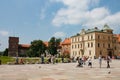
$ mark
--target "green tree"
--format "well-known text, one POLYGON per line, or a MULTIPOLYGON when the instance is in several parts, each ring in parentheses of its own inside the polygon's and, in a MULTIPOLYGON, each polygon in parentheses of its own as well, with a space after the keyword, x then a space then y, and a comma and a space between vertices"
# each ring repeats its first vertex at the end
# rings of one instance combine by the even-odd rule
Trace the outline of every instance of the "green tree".
POLYGON ((6 48, 3 53, 3 56, 8 56, 8 48, 6 48))
POLYGON ((35 40, 31 42, 31 44, 30 48, 27 52, 27 55, 30 57, 38 57, 42 55, 40 54, 44 54, 46 49, 46 45, 44 44, 42 40, 35 40))
POLYGON ((49 52, 51 55, 55 55, 59 52, 56 51, 59 49, 61 40, 59 37, 58 39, 54 37, 52 37, 49 42, 48 46, 49 52))

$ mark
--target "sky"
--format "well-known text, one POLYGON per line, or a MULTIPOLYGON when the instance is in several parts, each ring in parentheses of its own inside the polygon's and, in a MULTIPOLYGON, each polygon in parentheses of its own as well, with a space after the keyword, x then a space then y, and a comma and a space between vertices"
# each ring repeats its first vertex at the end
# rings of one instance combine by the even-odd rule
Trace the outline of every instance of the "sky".
POLYGON ((9 36, 19 37, 19 44, 30 44, 31 41, 41 39, 39 40, 47 41, 52 37, 62 38, 62 39, 70 37, 77 33, 79 33, 83 28, 86 29, 97 27, 100 29, 102 29, 104 25, 104 24, 108 24, 114 31, 114 34, 120 34, 120 4, 119 6, 120 0, 0 0, 0 51, 6 50, 4 49, 8 47, 8 40, 9 36))

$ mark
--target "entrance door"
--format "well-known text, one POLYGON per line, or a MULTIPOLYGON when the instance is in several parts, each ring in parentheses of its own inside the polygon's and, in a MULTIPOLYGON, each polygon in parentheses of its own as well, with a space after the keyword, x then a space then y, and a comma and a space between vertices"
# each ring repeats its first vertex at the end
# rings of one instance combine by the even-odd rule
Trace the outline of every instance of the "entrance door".
POLYGON ((110 56, 111 59, 112 57, 112 51, 111 52, 110 50, 108 55, 110 56))

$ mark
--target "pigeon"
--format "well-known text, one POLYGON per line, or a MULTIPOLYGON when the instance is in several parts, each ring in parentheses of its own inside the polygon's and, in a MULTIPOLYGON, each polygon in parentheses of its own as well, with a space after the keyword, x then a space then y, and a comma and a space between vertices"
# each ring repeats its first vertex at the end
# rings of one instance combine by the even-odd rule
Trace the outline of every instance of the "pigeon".
POLYGON ((110 74, 112 72, 110 71, 107 73, 110 74))

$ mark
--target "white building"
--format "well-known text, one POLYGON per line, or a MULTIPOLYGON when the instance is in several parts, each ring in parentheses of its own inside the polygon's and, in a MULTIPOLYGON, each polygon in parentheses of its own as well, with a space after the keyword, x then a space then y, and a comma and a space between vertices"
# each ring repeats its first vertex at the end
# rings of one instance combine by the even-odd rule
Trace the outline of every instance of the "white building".
POLYGON ((115 36, 114 38, 113 31, 107 24, 105 25, 104 26, 102 30, 100 30, 96 27, 92 29, 84 30, 84 29, 79 33, 78 34, 71 37, 71 55, 69 56, 74 57, 80 57, 84 56, 88 57, 97 58, 100 54, 105 57, 107 54, 111 56, 111 57, 116 54, 118 53, 118 49, 117 49, 116 45, 118 42, 117 43, 117 39, 115 36))

